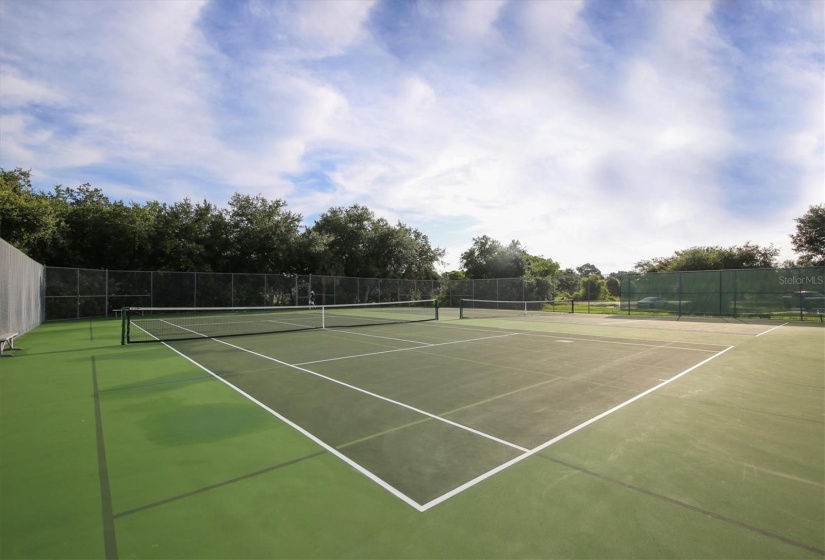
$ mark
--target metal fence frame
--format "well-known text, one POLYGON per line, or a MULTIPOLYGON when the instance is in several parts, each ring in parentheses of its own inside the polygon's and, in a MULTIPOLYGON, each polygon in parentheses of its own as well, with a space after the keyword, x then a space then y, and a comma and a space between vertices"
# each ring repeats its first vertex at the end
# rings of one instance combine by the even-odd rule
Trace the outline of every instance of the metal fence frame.
MULTIPOLYGON (((504 301, 551 300, 556 297, 553 279, 530 278, 444 280, 407 280, 314 275, 144 271, 127 271, 50 267, 45 267, 45 291, 44 304, 46 320, 111 316, 124 307, 215 307, 307 305, 311 298, 320 305, 437 299, 442 307, 459 307, 461 299, 483 299, 504 301)), ((753 316, 771 317, 771 313, 781 311, 781 304, 805 287, 821 292, 825 283, 825 267, 725 270, 718 271, 630 274, 623 275, 621 301, 613 304, 622 313, 649 312, 638 305, 638 301, 648 296, 662 297, 669 304, 659 311, 680 315, 753 316)), ((799 318, 803 320, 810 315, 800 304, 799 318)), ((595 312, 603 311, 605 307, 595 306, 595 312)))
POLYGON ((458 307, 462 298, 481 298, 501 300, 552 299, 554 285, 546 280, 518 278, 477 280, 415 280, 293 274, 289 273, 271 274, 104 270, 60 267, 46 267, 45 307, 47 320, 70 319, 113 316, 123 307, 222 307, 292 305, 307 305, 311 295, 314 302, 321 305, 438 299, 441 306, 458 307))

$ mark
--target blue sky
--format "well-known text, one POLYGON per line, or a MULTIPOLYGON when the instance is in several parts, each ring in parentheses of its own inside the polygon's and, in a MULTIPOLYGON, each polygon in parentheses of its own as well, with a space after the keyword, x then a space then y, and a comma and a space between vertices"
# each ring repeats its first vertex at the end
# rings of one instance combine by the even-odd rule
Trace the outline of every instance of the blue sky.
POLYGON ((114 200, 175 202, 187 198, 224 206, 235 191, 282 199, 309 224, 329 207, 362 204, 394 223, 399 220, 427 234, 432 244, 448 250, 444 269, 455 269, 474 238, 486 234, 506 244, 516 238, 531 252, 573 267, 589 262, 606 272, 631 269, 636 262, 698 245, 774 244, 784 259, 794 258, 788 237, 810 205, 825 203, 825 1, 808 1, 493 1, 211 1, 139 0, 116 2, 0 0, 0 167, 31 169, 35 185, 45 190, 89 182, 114 200))

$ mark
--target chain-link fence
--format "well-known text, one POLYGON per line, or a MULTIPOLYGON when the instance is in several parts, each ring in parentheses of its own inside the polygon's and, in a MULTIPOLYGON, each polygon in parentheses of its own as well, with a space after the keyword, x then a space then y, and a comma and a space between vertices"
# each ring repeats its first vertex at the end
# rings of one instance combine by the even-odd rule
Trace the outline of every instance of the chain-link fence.
POLYGON ((45 285, 45 267, 33 260, 4 240, 0 239, 0 333, 25 333, 33 329, 46 319, 44 303, 45 285))
POLYGON ((124 307, 246 307, 296 305, 307 305, 312 296, 314 303, 328 305, 355 303, 404 301, 438 298, 438 280, 373 279, 329 276, 286 274, 205 273, 195 272, 125 271, 47 267, 46 316, 48 320, 112 316, 124 307))
POLYGON ((622 310, 628 313, 641 312, 661 312, 682 315, 698 315, 797 319, 804 320, 808 318, 820 319, 825 311, 825 267, 757 269, 637 274, 625 274, 622 279, 622 310))
POLYGON ((307 305, 312 296, 314 303, 325 305, 438 299, 441 306, 458 307, 462 298, 504 300, 553 299, 553 282, 548 279, 517 278, 481 280, 411 280, 287 274, 258 274, 106 270, 47 267, 46 316, 48 320, 112 316, 124 307, 249 307, 283 305, 307 305))
MULTIPOLYGON (((408 280, 309 275, 98 270, 46 267, 45 316, 47 320, 110 316, 124 307, 247 307, 308 304, 311 296, 314 303, 324 305, 437 299, 442 307, 459 307, 461 299, 508 301, 547 301, 555 299, 556 285, 552 278, 520 278, 465 280, 408 280)), ((623 275, 621 302, 585 302, 575 307, 576 312, 667 313, 682 315, 748 316, 800 318, 818 317, 817 310, 824 309, 825 267, 806 268, 738 270, 623 275)))
POLYGON ((527 277, 519 278, 448 280, 440 284, 439 295, 441 305, 452 307, 459 307, 462 299, 490 300, 495 301, 547 301, 555 299, 556 288, 555 281, 551 278, 542 278, 527 277))

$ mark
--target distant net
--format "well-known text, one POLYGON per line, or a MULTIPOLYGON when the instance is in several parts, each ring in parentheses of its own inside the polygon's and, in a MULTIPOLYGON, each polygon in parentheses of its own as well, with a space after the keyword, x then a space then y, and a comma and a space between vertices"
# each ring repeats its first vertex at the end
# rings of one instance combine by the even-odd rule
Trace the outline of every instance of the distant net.
POLYGON ((312 329, 321 329, 428 321, 438 319, 438 309, 435 299, 410 301, 358 304, 303 306, 220 308, 170 308, 142 307, 124 308, 122 312, 122 343, 165 341, 285 332, 312 329))
POLYGON ((544 301, 508 301, 461 299, 460 319, 488 318, 532 316, 555 312, 574 313, 573 300, 567 299, 544 301))

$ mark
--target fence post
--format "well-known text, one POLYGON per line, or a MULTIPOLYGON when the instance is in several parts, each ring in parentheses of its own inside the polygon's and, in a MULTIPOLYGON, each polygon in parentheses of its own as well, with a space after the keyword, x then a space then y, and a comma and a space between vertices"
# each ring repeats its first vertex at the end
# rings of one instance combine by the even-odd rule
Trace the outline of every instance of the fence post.
POLYGON ((678 316, 681 317, 682 311, 682 293, 683 287, 682 282, 682 278, 683 272, 678 272, 678 310, 678 316))

